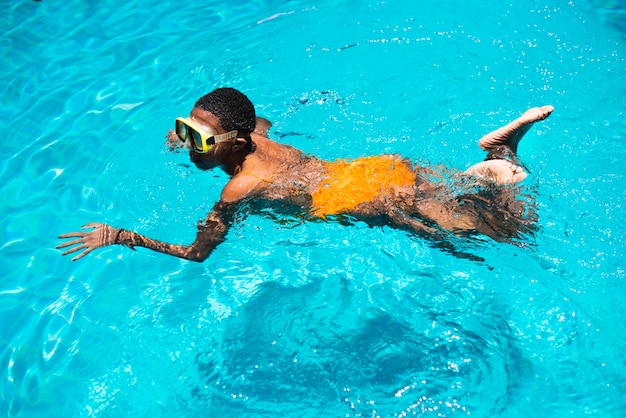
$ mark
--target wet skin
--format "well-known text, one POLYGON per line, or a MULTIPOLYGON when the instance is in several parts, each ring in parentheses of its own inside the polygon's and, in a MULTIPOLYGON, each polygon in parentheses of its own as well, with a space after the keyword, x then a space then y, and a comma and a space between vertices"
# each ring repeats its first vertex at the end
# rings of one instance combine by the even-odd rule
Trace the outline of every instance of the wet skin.
MULTIPOLYGON (((327 176, 328 162, 306 155, 296 148, 273 141, 266 137, 267 125, 250 134, 253 148, 250 153, 244 136, 214 145, 206 154, 189 151, 190 160, 200 170, 222 169, 232 177, 221 192, 220 199, 205 219, 199 225, 195 240, 189 246, 171 244, 151 239, 135 232, 119 229, 105 224, 91 223, 83 226, 91 231, 62 234, 60 238, 71 239, 56 248, 69 248, 64 254, 79 253, 73 260, 81 258, 97 248, 115 243, 131 247, 140 246, 174 256, 201 262, 224 240, 235 214, 243 202, 250 203, 249 208, 263 209, 267 205, 307 218, 312 218, 312 197, 319 190, 327 176)), ((467 235, 481 233, 494 239, 506 241, 515 236, 532 230, 532 216, 528 216, 529 208, 517 199, 513 188, 505 187, 494 178, 478 177, 463 173, 447 173, 413 165, 410 161, 394 155, 380 156, 404 165, 415 173, 415 182, 386 190, 340 215, 362 220, 372 225, 388 225, 432 238, 446 249, 446 234, 467 235), (448 183, 451 179, 464 183, 468 193, 451 193, 448 183)), ((496 145, 505 144, 508 137, 516 139, 515 145, 534 121, 544 119, 552 110, 540 114, 522 117, 508 125, 510 131, 493 131, 503 138, 495 137, 496 145)), ((216 116, 195 106, 188 117, 208 131, 219 134, 227 133, 216 116)), ((169 132, 167 137, 169 146, 180 145, 177 136, 169 132)), ((503 160, 494 160, 494 164, 487 164, 487 171, 498 169, 503 160)))

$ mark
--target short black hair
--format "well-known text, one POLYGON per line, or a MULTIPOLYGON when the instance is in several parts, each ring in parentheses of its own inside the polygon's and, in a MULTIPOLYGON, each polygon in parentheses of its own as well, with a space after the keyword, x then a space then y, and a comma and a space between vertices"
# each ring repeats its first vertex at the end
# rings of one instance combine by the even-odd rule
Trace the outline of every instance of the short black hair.
POLYGON ((227 131, 237 130, 241 134, 248 134, 254 131, 256 124, 256 116, 254 107, 250 100, 242 93, 234 88, 225 87, 216 89, 200 98, 196 103, 195 106, 213 114, 218 118, 222 127, 227 131))

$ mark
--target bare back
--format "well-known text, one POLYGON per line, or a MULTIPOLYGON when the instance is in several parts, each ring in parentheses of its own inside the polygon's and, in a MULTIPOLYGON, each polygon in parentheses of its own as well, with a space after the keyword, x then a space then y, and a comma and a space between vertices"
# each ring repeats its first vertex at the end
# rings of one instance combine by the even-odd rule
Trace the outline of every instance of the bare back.
POLYGON ((253 140, 256 146, 255 151, 249 154, 239 170, 231 179, 224 189, 228 194, 231 190, 237 192, 227 195, 231 199, 224 199, 224 191, 222 195, 222 200, 239 200, 251 197, 285 201, 295 203, 307 210, 310 205, 310 194, 317 190, 324 175, 323 162, 317 158, 305 155, 302 151, 288 145, 279 143, 262 136, 253 135, 253 140))

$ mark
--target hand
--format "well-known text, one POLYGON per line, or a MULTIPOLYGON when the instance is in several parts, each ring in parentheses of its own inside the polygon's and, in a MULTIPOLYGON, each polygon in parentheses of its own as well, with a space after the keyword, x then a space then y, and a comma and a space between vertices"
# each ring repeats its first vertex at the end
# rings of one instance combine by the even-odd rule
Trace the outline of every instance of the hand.
POLYGON ((174 130, 170 129, 166 135, 167 142, 166 140, 165 144, 171 149, 169 150, 173 150, 177 148, 181 148, 184 145, 174 130))
POLYGON ((74 240, 65 242, 56 247, 57 249, 73 247, 62 253, 62 256, 83 250, 85 250, 71 260, 75 261, 85 256, 95 249, 110 245, 115 244, 121 230, 105 224, 97 223, 89 223, 81 227, 81 229, 93 229, 92 231, 84 232, 72 232, 60 235, 58 238, 62 239, 73 238, 79 238, 74 240))

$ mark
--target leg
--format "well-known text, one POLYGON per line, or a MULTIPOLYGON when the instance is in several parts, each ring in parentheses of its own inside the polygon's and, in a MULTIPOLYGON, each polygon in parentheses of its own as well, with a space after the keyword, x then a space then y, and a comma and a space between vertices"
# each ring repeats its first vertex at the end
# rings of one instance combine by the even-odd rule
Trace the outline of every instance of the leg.
POLYGON ((518 143, 535 122, 546 119, 552 112, 554 108, 548 105, 529 109, 521 116, 512 122, 482 137, 478 143, 481 148, 489 152, 485 161, 477 164, 469 168, 465 173, 488 178, 502 184, 516 183, 525 179, 527 175, 519 165, 516 156, 518 143))
MULTIPOLYGON (((439 243, 444 243, 441 248, 453 249, 454 245, 450 240, 448 232, 457 236, 470 237, 478 233, 488 236, 495 240, 507 242, 532 230, 533 210, 530 200, 519 194, 519 187, 503 187, 493 181, 487 181, 462 175, 460 177, 444 178, 436 182, 420 177, 419 172, 415 187, 398 187, 388 191, 375 210, 369 214, 370 220, 383 213, 391 225, 397 228, 409 231, 420 236, 426 236, 439 243)), ((497 162, 509 163, 504 160, 491 160, 497 162)))

